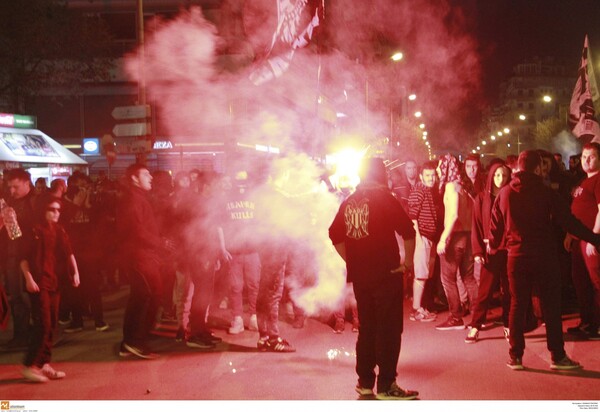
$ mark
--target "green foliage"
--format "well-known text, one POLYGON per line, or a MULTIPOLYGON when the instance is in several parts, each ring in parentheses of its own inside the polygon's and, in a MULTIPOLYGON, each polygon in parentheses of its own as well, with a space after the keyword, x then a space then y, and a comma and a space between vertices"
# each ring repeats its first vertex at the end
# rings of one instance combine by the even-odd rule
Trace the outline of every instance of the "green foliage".
POLYGON ((62 88, 65 95, 78 94, 86 81, 109 80, 111 67, 110 53, 111 38, 105 25, 101 20, 93 16, 83 15, 74 10, 68 9, 64 1, 52 0, 0 0, 0 79, 0 106, 2 110, 19 113, 25 111, 24 103, 27 97, 42 93, 45 88, 62 88))

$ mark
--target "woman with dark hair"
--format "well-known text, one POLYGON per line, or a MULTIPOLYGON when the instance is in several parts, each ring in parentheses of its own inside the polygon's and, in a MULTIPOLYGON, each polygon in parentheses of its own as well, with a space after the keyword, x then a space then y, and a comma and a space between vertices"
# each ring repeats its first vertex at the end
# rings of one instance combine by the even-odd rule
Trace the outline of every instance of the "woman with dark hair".
POLYGON ((472 220, 471 242, 475 261, 481 265, 480 279, 477 297, 473 309, 473 314, 468 333, 465 339, 465 343, 475 343, 478 338, 479 332, 486 321, 486 317, 495 284, 500 280, 502 297, 502 320, 504 327, 504 335, 508 336, 508 316, 510 305, 510 296, 508 287, 507 268, 507 251, 501 248, 497 249, 492 249, 489 244, 489 231, 492 206, 497 195, 501 189, 509 183, 511 175, 510 167, 500 163, 495 163, 490 169, 485 190, 477 196, 474 202, 472 220))
POLYGON ((76 260, 73 254, 69 238, 64 228, 58 222, 63 202, 56 198, 48 197, 40 205, 36 222, 31 233, 24 234, 25 244, 20 266, 25 278, 26 288, 30 295, 32 310, 33 329, 32 338, 24 362, 23 376, 29 381, 39 383, 46 382, 50 379, 61 379, 65 377, 65 372, 54 370, 50 365, 53 336, 57 324, 60 295, 60 291, 69 280, 74 287, 78 287, 80 282, 76 260))

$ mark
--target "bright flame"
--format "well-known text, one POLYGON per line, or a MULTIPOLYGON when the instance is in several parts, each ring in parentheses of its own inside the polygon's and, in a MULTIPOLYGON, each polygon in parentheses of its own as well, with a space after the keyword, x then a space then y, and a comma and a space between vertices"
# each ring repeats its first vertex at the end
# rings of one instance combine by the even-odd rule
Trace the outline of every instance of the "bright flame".
POLYGON ((353 189, 357 186, 360 181, 358 174, 361 161, 367 150, 358 151, 353 149, 345 149, 329 156, 330 161, 335 167, 335 173, 330 178, 332 185, 336 188, 345 188, 349 187, 353 189))

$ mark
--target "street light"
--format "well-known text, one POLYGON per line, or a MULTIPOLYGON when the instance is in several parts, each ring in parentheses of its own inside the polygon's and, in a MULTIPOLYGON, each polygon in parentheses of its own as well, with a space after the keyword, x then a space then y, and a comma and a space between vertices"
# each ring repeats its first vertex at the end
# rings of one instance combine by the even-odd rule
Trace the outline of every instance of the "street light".
POLYGON ((552 97, 548 95, 544 95, 543 97, 543 101, 547 103, 551 102, 552 101, 552 97))
POLYGON ((414 113, 414 116, 418 118, 420 118, 422 116, 422 112, 418 111, 414 113))
POLYGON ((391 56, 391 60, 395 61, 399 61, 403 59, 403 53, 401 52, 396 52, 391 56))
POLYGON ((409 100, 412 101, 416 100, 417 97, 416 94, 412 93, 414 94, 410 94, 408 97, 409 100))

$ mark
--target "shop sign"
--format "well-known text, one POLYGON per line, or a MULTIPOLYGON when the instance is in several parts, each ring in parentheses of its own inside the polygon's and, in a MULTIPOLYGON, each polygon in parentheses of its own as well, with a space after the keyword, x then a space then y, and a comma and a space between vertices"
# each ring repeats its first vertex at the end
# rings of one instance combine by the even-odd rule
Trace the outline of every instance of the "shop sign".
POLYGON ((15 114, 4 113, 0 113, 0 126, 3 126, 17 128, 37 128, 37 118, 34 116, 19 115, 15 114))
POLYGON ((99 140, 98 138, 84 138, 83 141, 83 153, 89 155, 97 155, 100 153, 100 149, 99 140))
POLYGON ((166 141, 158 140, 160 141, 155 141, 153 145, 153 149, 158 150, 162 150, 173 149, 173 143, 167 140, 166 141))

